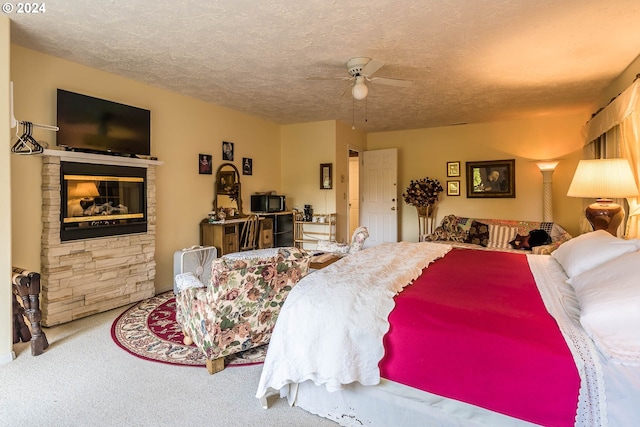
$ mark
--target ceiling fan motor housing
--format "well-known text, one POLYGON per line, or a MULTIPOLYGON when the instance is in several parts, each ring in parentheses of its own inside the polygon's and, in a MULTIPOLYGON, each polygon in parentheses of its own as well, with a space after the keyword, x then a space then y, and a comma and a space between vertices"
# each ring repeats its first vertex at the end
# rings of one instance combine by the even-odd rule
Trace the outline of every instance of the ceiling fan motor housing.
POLYGON ((350 75, 354 77, 361 75, 362 70, 371 59, 367 57, 356 57, 351 59, 347 61, 347 68, 350 75))

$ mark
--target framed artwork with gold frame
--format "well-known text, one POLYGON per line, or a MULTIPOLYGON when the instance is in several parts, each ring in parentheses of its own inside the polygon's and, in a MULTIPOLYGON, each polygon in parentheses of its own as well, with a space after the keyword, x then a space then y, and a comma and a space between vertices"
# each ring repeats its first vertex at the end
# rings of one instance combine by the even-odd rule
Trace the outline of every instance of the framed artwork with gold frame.
POLYGON ((467 198, 515 198, 515 159, 466 162, 466 176, 467 198))
POLYGON ((459 177, 460 175, 460 161, 456 161, 452 162, 447 162, 447 177, 459 177))
POLYGON ((447 196, 460 196, 460 180, 448 180, 447 183, 447 196))

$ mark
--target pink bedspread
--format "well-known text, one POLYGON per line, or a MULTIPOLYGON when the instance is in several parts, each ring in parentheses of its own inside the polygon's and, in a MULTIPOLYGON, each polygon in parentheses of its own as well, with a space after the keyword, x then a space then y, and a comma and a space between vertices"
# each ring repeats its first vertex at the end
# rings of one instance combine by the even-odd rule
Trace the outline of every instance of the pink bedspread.
POLYGON ((382 377, 443 396, 455 399, 531 422, 547 426, 574 426, 580 379, 571 354, 554 319, 547 312, 534 281, 524 254, 455 249, 427 268, 419 278, 396 297, 396 306, 389 317, 391 327, 384 339, 385 356, 380 363, 382 377))

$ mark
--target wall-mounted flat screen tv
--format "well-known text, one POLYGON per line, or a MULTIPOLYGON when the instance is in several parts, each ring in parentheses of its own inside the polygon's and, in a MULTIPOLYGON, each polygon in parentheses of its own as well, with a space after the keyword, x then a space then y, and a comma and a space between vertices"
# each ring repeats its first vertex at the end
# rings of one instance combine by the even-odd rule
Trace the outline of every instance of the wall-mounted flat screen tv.
POLYGON ((93 97, 64 90, 57 89, 57 124, 59 128, 57 135, 57 145, 70 150, 125 155, 150 155, 150 138, 151 128, 150 111, 135 107, 93 97))

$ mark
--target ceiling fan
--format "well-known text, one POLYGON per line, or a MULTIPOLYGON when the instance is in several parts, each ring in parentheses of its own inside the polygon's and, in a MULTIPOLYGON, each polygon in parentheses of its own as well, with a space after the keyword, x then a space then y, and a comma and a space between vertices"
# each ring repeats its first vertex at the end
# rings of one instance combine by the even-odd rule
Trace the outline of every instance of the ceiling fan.
POLYGON ((308 79, 315 80, 338 80, 353 81, 352 88, 352 94, 355 99, 360 100, 365 99, 368 94, 368 88, 366 84, 367 81, 378 84, 401 87, 408 87, 412 85, 412 81, 408 80, 396 79, 380 77, 372 77, 372 75, 380 69, 384 64, 384 62, 366 57, 356 57, 348 60, 346 66, 350 77, 341 77, 325 78, 317 77, 308 79))

